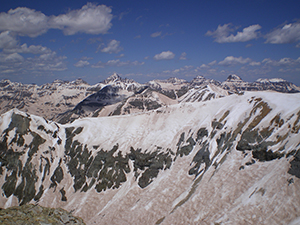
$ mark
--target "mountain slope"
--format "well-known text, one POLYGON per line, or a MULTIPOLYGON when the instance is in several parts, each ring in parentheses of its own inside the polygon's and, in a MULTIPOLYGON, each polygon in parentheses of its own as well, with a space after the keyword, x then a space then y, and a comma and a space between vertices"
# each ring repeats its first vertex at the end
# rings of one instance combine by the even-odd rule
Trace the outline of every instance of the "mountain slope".
POLYGON ((15 110, 2 115, 0 119, 1 147, 0 159, 1 163, 1 208, 30 202, 49 207, 61 207, 81 217, 88 224, 233 224, 287 224, 298 219, 300 211, 300 199, 298 192, 300 185, 299 157, 300 151, 300 94, 285 94, 273 92, 246 92, 242 95, 231 95, 202 102, 186 102, 162 107, 144 113, 110 117, 88 118, 76 120, 72 123, 63 125, 15 110))
POLYGON ((80 79, 70 82, 66 82, 57 80, 50 84, 45 84, 40 86, 33 84, 24 84, 8 81, 10 80, 2 80, 0 83, 0 114, 4 113, 13 108, 17 108, 23 111, 42 116, 48 119, 53 119, 57 115, 66 111, 72 109, 81 101, 89 95, 94 93, 101 88, 101 84, 97 84, 92 86, 80 79))

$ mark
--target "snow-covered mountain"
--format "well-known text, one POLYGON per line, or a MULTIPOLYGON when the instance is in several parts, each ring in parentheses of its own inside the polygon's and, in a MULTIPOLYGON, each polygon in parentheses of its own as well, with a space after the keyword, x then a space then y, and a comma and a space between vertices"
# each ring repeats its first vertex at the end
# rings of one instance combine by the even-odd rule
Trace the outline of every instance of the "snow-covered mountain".
MULTIPOLYGON (((1 186, 0 207, 6 208, 13 205, 32 203, 50 207, 61 207, 84 219, 87 224, 287 224, 297 224, 300 220, 300 198, 299 194, 300 182, 300 93, 296 94, 256 91, 230 95, 224 90, 214 84, 205 84, 206 87, 194 87, 183 94, 181 103, 163 105, 158 108, 143 112, 117 116, 79 119, 64 125, 15 109, 9 111, 0 117, 0 182, 1 186), (219 92, 219 97, 207 99, 209 91, 219 92)), ((164 94, 149 87, 133 95, 154 98, 164 94)))
POLYGON ((80 79, 70 82, 66 82, 57 80, 50 84, 46 84, 41 86, 17 83, 4 80, 0 82, 0 114, 4 113, 13 108, 17 108, 23 111, 37 115, 43 116, 44 118, 63 123, 71 122, 78 118, 120 115, 142 112, 155 109, 159 107, 187 101, 201 101, 225 96, 229 94, 238 93, 245 91, 255 91, 268 90, 289 93, 295 93, 300 91, 300 88, 291 83, 281 79, 260 79, 252 83, 242 81, 237 75, 231 75, 223 83, 211 79, 207 79, 202 76, 197 76, 189 82, 185 80, 176 78, 170 78, 166 80, 156 80, 150 81, 145 84, 141 84, 129 79, 123 78, 116 74, 114 74, 105 80, 94 85, 90 85, 80 79))
POLYGON ((233 75, 229 75, 229 76, 226 81, 222 82, 222 84, 220 85, 223 89, 228 90, 232 92, 251 91, 257 91, 268 90, 286 93, 296 93, 300 92, 300 88, 298 87, 294 84, 285 80, 279 78, 267 79, 259 79, 256 81, 252 83, 243 81, 240 77, 234 74, 233 75))

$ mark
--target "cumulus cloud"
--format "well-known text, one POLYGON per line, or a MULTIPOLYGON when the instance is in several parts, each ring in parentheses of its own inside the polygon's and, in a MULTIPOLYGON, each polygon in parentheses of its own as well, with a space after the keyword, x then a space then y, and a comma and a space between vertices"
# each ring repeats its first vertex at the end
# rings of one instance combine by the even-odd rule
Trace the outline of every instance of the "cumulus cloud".
POLYGON ((91 34, 98 34, 102 33, 103 34, 107 32, 112 26, 111 21, 113 17, 111 13, 112 9, 104 5, 99 5, 92 3, 88 3, 78 10, 72 10, 66 14, 64 14, 57 16, 52 16, 49 21, 51 28, 55 28, 63 30, 65 35, 72 35, 79 32, 91 34))
POLYGON ((26 43, 20 46, 16 46, 15 48, 5 49, 3 50, 6 52, 14 52, 23 53, 40 54, 50 53, 52 52, 49 48, 39 45, 31 45, 28 47, 26 43))
POLYGON ((115 40, 111 40, 106 47, 102 48, 101 51, 101 52, 110 53, 110 54, 113 53, 117 53, 121 51, 122 50, 124 49, 121 47, 120 46, 120 41, 115 40))
POLYGON ((18 43, 16 39, 12 36, 12 34, 11 36, 9 31, 5 31, 5 32, 0 33, 0 49, 7 49, 14 48, 18 43))
POLYGON ((12 53, 7 55, 2 55, 4 56, 1 61, 4 62, 11 62, 24 61, 24 56, 23 58, 20 54, 16 53, 12 53))
POLYGON ((173 52, 169 51, 164 51, 160 53, 155 55, 153 58, 156 60, 167 60, 172 59, 176 56, 175 55, 173 52))
POLYGON ((287 24, 285 25, 281 28, 276 29, 269 33, 265 36, 266 40, 266 43, 277 44, 290 43, 294 43, 300 41, 300 23, 298 22, 299 23, 287 24))
POLYGON ((57 56, 55 52, 46 47, 39 45, 31 45, 29 47, 26 43, 21 45, 15 36, 11 35, 11 31, 5 31, 0 34, 0 49, 2 49, 2 52, 0 52, 0 61, 1 65, 0 69, 0 73, 13 74, 22 74, 39 72, 44 71, 59 71, 67 69, 65 61, 66 57, 62 56, 57 56), (24 57, 23 55, 31 53, 37 56, 34 57, 24 57))
POLYGON ((200 69, 209 69, 211 67, 205 64, 203 64, 199 67, 197 68, 200 69))
POLYGON ((224 60, 219 62, 218 64, 222 66, 234 66, 239 64, 243 64, 250 63, 252 60, 249 58, 237 57, 231 56, 227 56, 224 60))
POLYGON ((217 61, 215 60, 213 61, 207 64, 210 66, 216 65, 217 61))
POLYGON ((72 10, 67 13, 56 16, 47 16, 41 12, 31 9, 24 7, 18 7, 18 8, 9 10, 6 14, 5 12, 0 13, 0 31, 9 31, 13 32, 18 35, 23 36, 36 37, 47 32, 50 28, 57 29, 61 29, 65 35, 72 35, 79 32, 91 34, 104 34, 112 27, 111 21, 113 17, 111 13, 112 9, 104 5, 99 5, 92 3, 88 3, 78 10, 72 10))
POLYGON ((179 59, 182 60, 186 60, 187 59, 186 56, 187 54, 184 52, 183 52, 180 57, 179 59))
POLYGON ((55 52, 48 53, 33 57, 34 58, 25 58, 18 53, 13 53, 9 54, 1 52, 0 55, 0 61, 2 64, 0 68, 0 73, 13 74, 26 74, 39 73, 47 71, 62 71, 68 69, 65 62, 66 56, 57 56, 55 52))
POLYGON ((20 45, 16 38, 10 34, 10 31, 7 31, 0 33, 0 49, 7 53, 22 53, 41 54, 49 53, 53 52, 48 48, 40 45, 31 45, 28 47, 26 43, 22 45, 20 45))
POLYGON ((257 62, 253 61, 254 62, 250 62, 249 65, 252 66, 260 66, 261 64, 261 62, 257 62))
POLYGON ((295 60, 296 59, 289 58, 285 57, 287 58, 283 58, 279 60, 273 60, 269 58, 264 59, 262 62, 263 63, 266 65, 276 66, 285 67, 290 67, 295 66, 300 64, 300 57, 295 60))
POLYGON ((76 67, 85 67, 89 65, 90 63, 88 61, 84 60, 79 60, 78 62, 73 65, 76 67))
POLYGON ((223 26, 219 25, 217 29, 214 31, 209 31, 205 34, 208 36, 213 36, 211 37, 215 38, 215 42, 221 43, 238 42, 245 42, 254 39, 258 38, 259 32, 258 34, 258 30, 262 28, 259 24, 253 25, 250 26, 243 29, 242 32, 237 32, 237 35, 229 34, 236 29, 232 28, 231 24, 224 24, 223 26))
POLYGON ((23 7, 17 7, 19 8, 9 10, 6 14, 5 12, 0 13, 0 31, 10 31, 14 32, 19 35, 24 36, 35 37, 47 32, 49 28, 48 23, 48 17, 41 12, 35 11, 35 10, 23 7))
POLYGON ((156 33, 152 33, 150 36, 154 38, 160 36, 162 32, 154 32, 156 33))

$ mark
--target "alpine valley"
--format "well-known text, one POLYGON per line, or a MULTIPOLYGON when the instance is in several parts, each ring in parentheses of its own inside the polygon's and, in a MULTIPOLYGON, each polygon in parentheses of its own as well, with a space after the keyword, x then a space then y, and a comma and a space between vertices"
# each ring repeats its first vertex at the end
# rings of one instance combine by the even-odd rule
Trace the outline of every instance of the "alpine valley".
POLYGON ((52 83, 40 86, 32 84, 28 85, 4 80, 0 81, 0 136, 0 208, 29 204, 36 204, 43 207, 62 208, 83 219, 86 224, 272 224, 300 224, 300 87, 281 79, 260 79, 252 83, 243 81, 236 75, 230 75, 224 83, 199 76, 190 81, 174 78, 166 80, 154 80, 141 84, 114 74, 101 83, 90 85, 80 79, 70 82, 56 80, 52 83))

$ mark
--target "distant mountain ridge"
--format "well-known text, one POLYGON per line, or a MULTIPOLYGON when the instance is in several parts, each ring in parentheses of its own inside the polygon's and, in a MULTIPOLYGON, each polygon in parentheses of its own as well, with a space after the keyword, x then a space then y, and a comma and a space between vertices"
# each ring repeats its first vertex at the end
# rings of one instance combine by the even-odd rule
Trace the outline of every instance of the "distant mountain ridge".
POLYGON ((300 88, 292 83, 279 78, 269 79, 259 79, 254 82, 245 82, 239 76, 232 74, 223 82, 205 78, 202 76, 197 76, 189 82, 183 79, 179 79, 174 77, 164 80, 153 80, 143 84, 138 83, 131 79, 123 78, 116 74, 114 74, 103 81, 94 85, 90 85, 82 79, 78 79, 70 82, 66 81, 56 80, 52 83, 45 84, 40 86, 33 84, 25 84, 3 80, 0 83, 0 114, 4 113, 13 108, 17 108, 23 111, 42 116, 48 119, 64 123, 71 122, 78 118, 118 115, 140 112, 156 109, 164 105, 170 105, 188 101, 202 101, 225 96, 229 94, 237 94, 246 91, 273 91, 287 93, 296 93, 300 92, 300 88), (191 93, 195 94, 191 98, 191 93))

